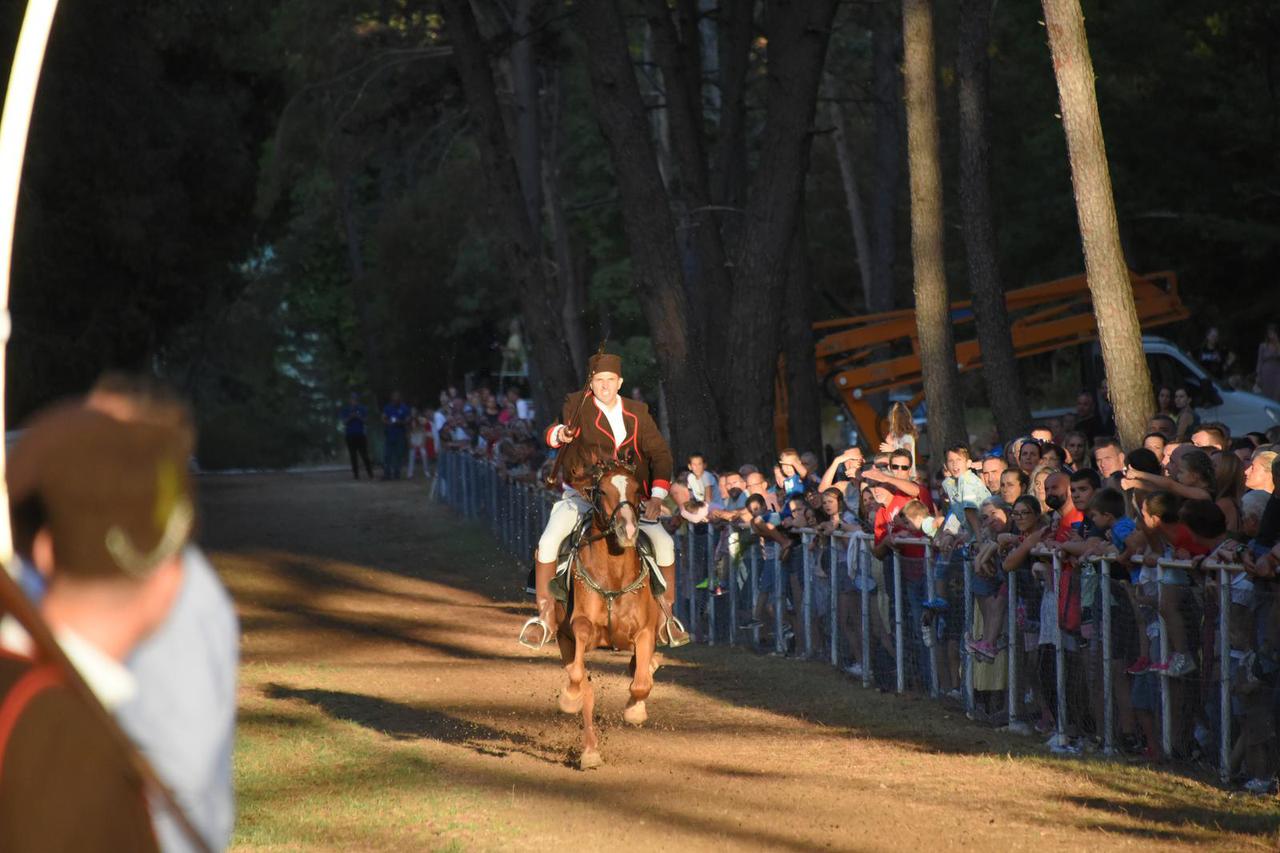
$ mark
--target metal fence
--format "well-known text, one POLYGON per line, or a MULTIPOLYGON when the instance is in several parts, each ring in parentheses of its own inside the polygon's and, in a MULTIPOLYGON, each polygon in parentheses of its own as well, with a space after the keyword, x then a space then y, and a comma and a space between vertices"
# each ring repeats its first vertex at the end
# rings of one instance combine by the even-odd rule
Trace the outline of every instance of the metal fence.
MULTIPOLYGON (((763 652, 825 662, 849 672, 860 685, 901 693, 912 691, 962 705, 968 715, 1026 733, 1037 710, 1052 717, 1051 743, 1075 753, 1086 723, 1102 754, 1117 753, 1117 712, 1131 714, 1133 685, 1117 652, 1116 614, 1133 601, 1126 577, 1114 577, 1109 559, 1085 560, 1072 567, 1067 595, 1081 595, 1082 622, 1068 631, 1055 616, 1046 636, 1032 617, 1047 593, 1063 591, 1064 558, 1059 550, 1035 549, 1031 556, 1049 567, 1041 583, 1024 570, 1011 572, 995 594, 1003 598, 1004 620, 993 660, 981 660, 968 648, 977 626, 974 561, 968 549, 938 559, 930 540, 897 538, 882 560, 875 557, 872 534, 836 532, 826 536, 807 529, 789 553, 743 528, 721 523, 683 524, 676 532, 677 612, 697 643, 747 646, 763 652)), ((466 517, 485 524, 522 565, 532 565, 533 553, 557 495, 531 482, 506 478, 487 462, 463 453, 442 453, 431 494, 466 517)), ((1201 607, 1216 603, 1215 661, 1203 660, 1200 679, 1179 678, 1165 670, 1154 673, 1160 753, 1167 758, 1175 754, 1175 732, 1187 727, 1175 719, 1196 704, 1185 699, 1198 692, 1203 699, 1196 713, 1217 724, 1210 733, 1222 781, 1229 779, 1232 742, 1242 729, 1241 713, 1233 714, 1229 625, 1231 575, 1243 567, 1216 563, 1198 567, 1217 581, 1216 602, 1207 593, 1201 607)), ((1158 605, 1169 595, 1165 572, 1192 570, 1192 563, 1165 559, 1155 566, 1158 605)), ((1170 638, 1163 606, 1154 615, 1162 662, 1170 660, 1170 638)), ((1145 629, 1135 616, 1133 630, 1145 629)))

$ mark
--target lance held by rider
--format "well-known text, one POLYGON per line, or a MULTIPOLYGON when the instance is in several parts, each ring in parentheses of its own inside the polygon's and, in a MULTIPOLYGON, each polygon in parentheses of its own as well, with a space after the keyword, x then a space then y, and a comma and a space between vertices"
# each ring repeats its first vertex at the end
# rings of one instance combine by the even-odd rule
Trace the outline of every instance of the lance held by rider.
MULTIPOLYGON (((587 470, 595 460, 631 457, 644 490, 642 529, 652 544, 657 566, 667 584, 658 602, 664 616, 660 636, 672 647, 689 643, 688 634, 673 613, 675 590, 674 541, 658 521, 662 500, 669 490, 673 469, 672 453, 644 403, 618 395, 623 382, 621 357, 600 351, 589 359, 586 387, 565 397, 561 419, 548 428, 543 436, 547 446, 558 451, 555 470, 563 469, 566 473, 587 470)), ((592 505, 571 485, 567 485, 563 495, 552 509, 537 548, 535 572, 535 597, 538 615, 527 622, 520 634, 521 643, 538 649, 556 635, 558 624, 557 604, 548 587, 556 571, 560 545, 592 505), (526 632, 534 625, 542 630, 541 638, 527 639, 526 632)))

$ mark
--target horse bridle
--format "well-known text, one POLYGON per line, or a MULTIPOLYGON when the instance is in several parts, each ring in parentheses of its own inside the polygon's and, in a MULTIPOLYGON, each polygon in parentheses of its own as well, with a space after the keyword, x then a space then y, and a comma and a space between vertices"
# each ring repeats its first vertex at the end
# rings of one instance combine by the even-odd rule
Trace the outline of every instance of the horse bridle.
POLYGON ((612 609, 615 601, 624 595, 640 591, 649 577, 649 562, 641 557, 641 571, 635 580, 620 589, 606 589, 594 578, 580 556, 581 549, 591 543, 614 535, 614 526, 618 512, 624 506, 630 506, 637 516, 637 526, 640 516, 637 506, 624 497, 607 516, 600 504, 601 482, 608 473, 621 469, 634 476, 636 467, 623 462, 600 467, 594 476, 590 489, 593 518, 602 523, 600 531, 581 537, 571 550, 572 575, 581 580, 586 587, 599 595, 605 600, 607 610, 608 626, 611 632, 612 609))

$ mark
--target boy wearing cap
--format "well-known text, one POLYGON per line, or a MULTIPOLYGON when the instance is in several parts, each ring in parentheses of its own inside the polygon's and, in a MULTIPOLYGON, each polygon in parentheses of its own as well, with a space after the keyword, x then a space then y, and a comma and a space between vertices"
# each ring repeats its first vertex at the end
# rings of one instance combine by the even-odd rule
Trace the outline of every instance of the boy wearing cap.
MULTIPOLYGON (((41 613, 78 672, 108 711, 129 698, 137 687, 123 661, 167 616, 183 579, 180 555, 194 525, 194 507, 185 466, 191 441, 180 429, 153 424, 126 424, 78 405, 62 405, 37 418, 16 445, 7 474, 17 548, 49 581, 41 613)), ((126 756, 101 727, 91 711, 68 687, 60 670, 17 649, 0 651, 0 850, 100 849, 153 850, 157 847, 139 781, 126 756)))
MULTIPOLYGON (((690 638, 672 612, 675 592, 674 542, 658 521, 662 503, 669 490, 673 473, 673 455, 644 403, 618 394, 623 382, 620 356, 601 352, 592 356, 588 364, 589 389, 572 393, 565 400, 560 421, 547 428, 544 437, 547 446, 562 453, 564 470, 589 467, 595 459, 619 458, 628 453, 633 459, 645 498, 640 526, 652 544, 658 568, 666 582, 666 591, 658 602, 665 618, 659 632, 673 647, 686 644, 690 638)), ((553 507, 537 547, 534 594, 539 615, 525 624, 520 636, 523 643, 527 629, 535 625, 545 629, 541 639, 525 643, 538 648, 555 635, 557 625, 555 603, 548 586, 555 573, 560 545, 592 505, 571 486, 566 485, 562 498, 553 507)))

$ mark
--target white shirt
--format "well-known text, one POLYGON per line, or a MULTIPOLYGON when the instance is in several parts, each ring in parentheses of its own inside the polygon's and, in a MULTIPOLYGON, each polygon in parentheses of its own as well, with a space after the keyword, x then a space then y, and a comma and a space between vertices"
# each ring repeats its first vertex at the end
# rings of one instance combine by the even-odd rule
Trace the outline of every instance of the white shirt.
POLYGON ((56 631, 56 638, 62 650, 103 706, 109 710, 113 710, 137 696, 138 686, 135 676, 118 661, 106 654, 71 630, 65 628, 56 631))
MULTIPOLYGON (((193 823, 214 850, 224 850, 230 842, 235 819, 232 777, 240 630, 233 603, 208 560, 198 548, 190 546, 183 551, 183 581, 174 605, 161 627, 138 647, 128 662, 130 677, 136 679, 138 695, 118 708, 117 717, 186 810, 193 823)), ((152 816, 158 841, 165 853, 184 853, 192 848, 167 812, 152 808, 152 816)))
POLYGON ((598 409, 605 415, 614 436, 615 446, 619 448, 626 439, 626 427, 623 415, 624 411, 621 400, 615 397, 615 402, 611 409, 605 407, 597 398, 593 397, 593 401, 598 409))

